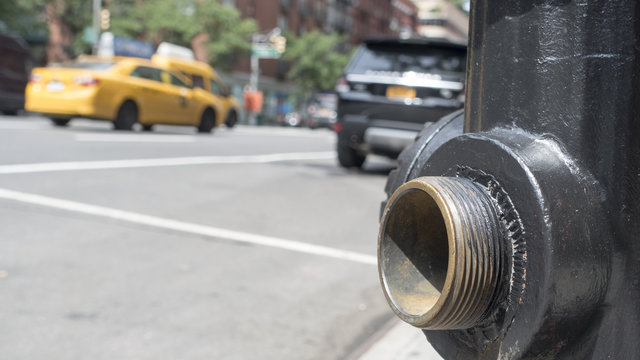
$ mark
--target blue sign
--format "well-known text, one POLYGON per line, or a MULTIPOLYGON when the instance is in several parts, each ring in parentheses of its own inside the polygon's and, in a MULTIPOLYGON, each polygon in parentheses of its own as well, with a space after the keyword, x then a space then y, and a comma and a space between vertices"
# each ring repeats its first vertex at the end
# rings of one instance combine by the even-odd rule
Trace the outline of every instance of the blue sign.
POLYGON ((150 59, 155 51, 154 46, 149 43, 131 39, 115 36, 113 38, 113 55, 118 56, 138 57, 150 59))

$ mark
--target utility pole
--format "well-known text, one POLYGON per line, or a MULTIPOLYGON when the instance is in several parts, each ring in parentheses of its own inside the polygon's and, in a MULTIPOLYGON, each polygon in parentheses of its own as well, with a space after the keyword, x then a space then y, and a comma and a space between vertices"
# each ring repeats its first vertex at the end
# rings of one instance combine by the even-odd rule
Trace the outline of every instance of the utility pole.
MULTIPOLYGON (((259 58, 266 58, 277 59, 285 49, 286 41, 281 35, 281 28, 277 27, 265 34, 256 33, 252 35, 252 51, 250 60, 251 70, 249 86, 248 91, 253 93, 258 92, 259 68, 259 58), (278 44, 277 49, 274 47, 274 43, 278 44)), ((251 110, 249 118, 249 125, 256 125, 256 113, 251 110)))
POLYGON ((93 55, 97 55, 98 51, 100 31, 100 18, 101 4, 101 0, 93 0, 92 4, 94 5, 92 9, 93 13, 93 29, 94 39, 92 51, 93 55))
POLYGON ((252 50, 250 62, 251 69, 250 80, 250 91, 257 91, 259 72, 259 58, 253 50, 259 42, 260 40, 260 34, 252 34, 252 50))
POLYGON ((250 84, 252 91, 257 91, 257 87, 259 74, 259 58, 268 58, 275 59, 279 58, 284 49, 283 47, 280 51, 276 51, 270 43, 273 38, 280 37, 281 30, 278 26, 266 34, 257 33, 252 35, 251 71, 250 84))
MULTIPOLYGON (((250 62, 251 71, 250 78, 249 91, 252 93, 256 93, 258 90, 259 65, 259 57, 252 51, 250 62)), ((255 111, 251 110, 249 114, 249 125, 255 126, 257 124, 256 113, 255 111)), ((252 50, 255 46, 259 35, 255 33, 252 37, 252 50)))

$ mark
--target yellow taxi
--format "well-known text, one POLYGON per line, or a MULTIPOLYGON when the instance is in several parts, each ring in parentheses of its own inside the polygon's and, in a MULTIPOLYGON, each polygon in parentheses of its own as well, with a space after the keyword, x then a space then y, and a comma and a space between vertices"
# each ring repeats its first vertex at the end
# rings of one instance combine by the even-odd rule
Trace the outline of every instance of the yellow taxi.
POLYGON ((201 61, 184 59, 156 54, 150 60, 159 66, 182 74, 191 80, 194 89, 200 88, 204 90, 209 96, 220 100, 222 106, 218 122, 218 125, 224 124, 230 128, 234 126, 238 119, 239 109, 239 105, 236 99, 231 95, 228 87, 221 80, 213 68, 207 64, 201 61))
POLYGON ((73 117, 82 117, 113 122, 116 130, 132 130, 134 123, 140 123, 144 130, 150 130, 154 124, 166 124, 195 126, 201 132, 209 132, 216 126, 223 107, 221 100, 210 97, 202 91, 192 89, 190 81, 181 76, 146 59, 118 57, 104 59, 90 57, 74 62, 54 67, 40 68, 33 69, 25 94, 25 109, 48 116, 56 126, 66 126, 73 117))

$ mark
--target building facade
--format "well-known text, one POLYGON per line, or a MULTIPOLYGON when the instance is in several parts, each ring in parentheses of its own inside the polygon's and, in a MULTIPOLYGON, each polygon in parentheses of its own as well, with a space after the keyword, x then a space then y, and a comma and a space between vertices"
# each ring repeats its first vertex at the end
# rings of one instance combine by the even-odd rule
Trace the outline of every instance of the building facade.
POLYGON ((446 0, 413 0, 418 10, 418 35, 426 37, 435 37, 447 39, 453 41, 466 43, 468 38, 469 17, 466 13, 446 0))
MULTIPOLYGON (((305 32, 316 30, 323 31, 327 33, 335 32, 349 35, 349 42, 354 45, 369 37, 384 36, 413 36, 418 28, 418 11, 412 0, 223 0, 223 3, 236 7, 244 18, 252 18, 256 20, 260 32, 265 33, 278 26, 283 32, 290 32, 299 36, 305 32)), ((264 59, 260 61, 261 76, 279 80, 283 80, 288 69, 284 62, 276 60, 264 59)), ((236 67, 236 71, 249 72, 249 61, 243 61, 236 67)))
POLYGON ((412 0, 391 0, 391 18, 389 26, 392 34, 402 37, 410 37, 415 36, 418 24, 418 14, 416 6, 412 0))
MULTIPOLYGON (((306 32, 316 30, 328 33, 335 32, 346 35, 350 44, 355 45, 367 38, 381 36, 411 36, 416 33, 418 24, 418 11, 412 0, 221 0, 222 3, 237 8, 243 18, 251 18, 256 21, 259 32, 265 34, 277 27, 284 33, 290 32, 299 36, 306 32)), ((286 74, 289 68, 287 62, 274 59, 261 59, 259 63, 260 73, 258 88, 265 93, 265 110, 268 117, 273 117, 282 99, 297 91, 295 87, 286 81, 286 74)), ((250 60, 248 55, 246 59, 240 59, 234 68, 232 74, 223 75, 233 86, 235 94, 241 92, 241 88, 249 82, 250 60)))

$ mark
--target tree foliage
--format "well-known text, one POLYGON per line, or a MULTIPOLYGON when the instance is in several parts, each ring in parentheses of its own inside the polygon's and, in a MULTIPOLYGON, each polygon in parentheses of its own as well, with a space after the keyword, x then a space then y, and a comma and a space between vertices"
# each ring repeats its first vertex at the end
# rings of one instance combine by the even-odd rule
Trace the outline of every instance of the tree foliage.
POLYGON ((2 21, 7 28, 1 30, 9 32, 10 31, 15 32, 21 35, 24 34, 24 28, 21 21, 28 13, 28 9, 23 3, 14 1, 0 1, 0 21, 2 21))
POLYGON ((253 19, 241 19, 239 12, 233 7, 223 5, 217 0, 157 0, 153 1, 131 0, 113 0, 109 5, 111 13, 111 31, 116 35, 148 41, 156 44, 165 41, 191 48, 191 42, 197 34, 208 34, 208 46, 210 62, 217 68, 228 68, 232 65, 229 59, 236 55, 248 52, 251 46, 250 37, 257 27, 253 19))
POLYGON ((81 0, 21 0, 19 1, 0 1, 0 20, 4 22, 11 31, 27 39, 46 37, 46 33, 51 31, 52 22, 59 27, 66 44, 64 51, 70 55, 83 52, 87 47, 77 35, 81 33, 84 28, 91 25, 92 20, 91 1, 81 0))
POLYGON ((0 19, 6 26, 8 31, 23 36, 27 36, 33 31, 35 26, 39 30, 46 29, 47 25, 45 10, 45 0, 26 0, 22 1, 0 1, 0 19))
POLYGON ((340 48, 346 43, 346 36, 342 36, 334 33, 328 35, 316 30, 306 33, 299 37, 288 34, 288 38, 287 49, 283 55, 284 59, 292 61, 292 65, 287 75, 292 80, 305 91, 329 90, 333 89, 337 80, 341 75, 350 58, 350 52, 340 51, 340 48))
MULTIPOLYGON (((232 63, 230 59, 241 53, 247 53, 251 48, 250 35, 256 31, 256 25, 253 19, 242 19, 238 11, 233 7, 223 5, 217 0, 102 0, 103 6, 110 10, 110 31, 117 35, 151 42, 155 44, 165 41, 188 47, 195 36, 199 34, 208 34, 207 46, 211 63, 215 66, 228 69, 232 63)), ((88 51, 91 45, 83 42, 82 33, 85 28, 92 26, 92 0, 28 0, 10 1, 0 0, 0 21, 4 22, 12 31, 26 37, 35 29, 62 34, 64 39, 55 44, 63 47, 62 51, 69 57, 88 51)), ((49 37, 50 46, 53 40, 49 37)))

